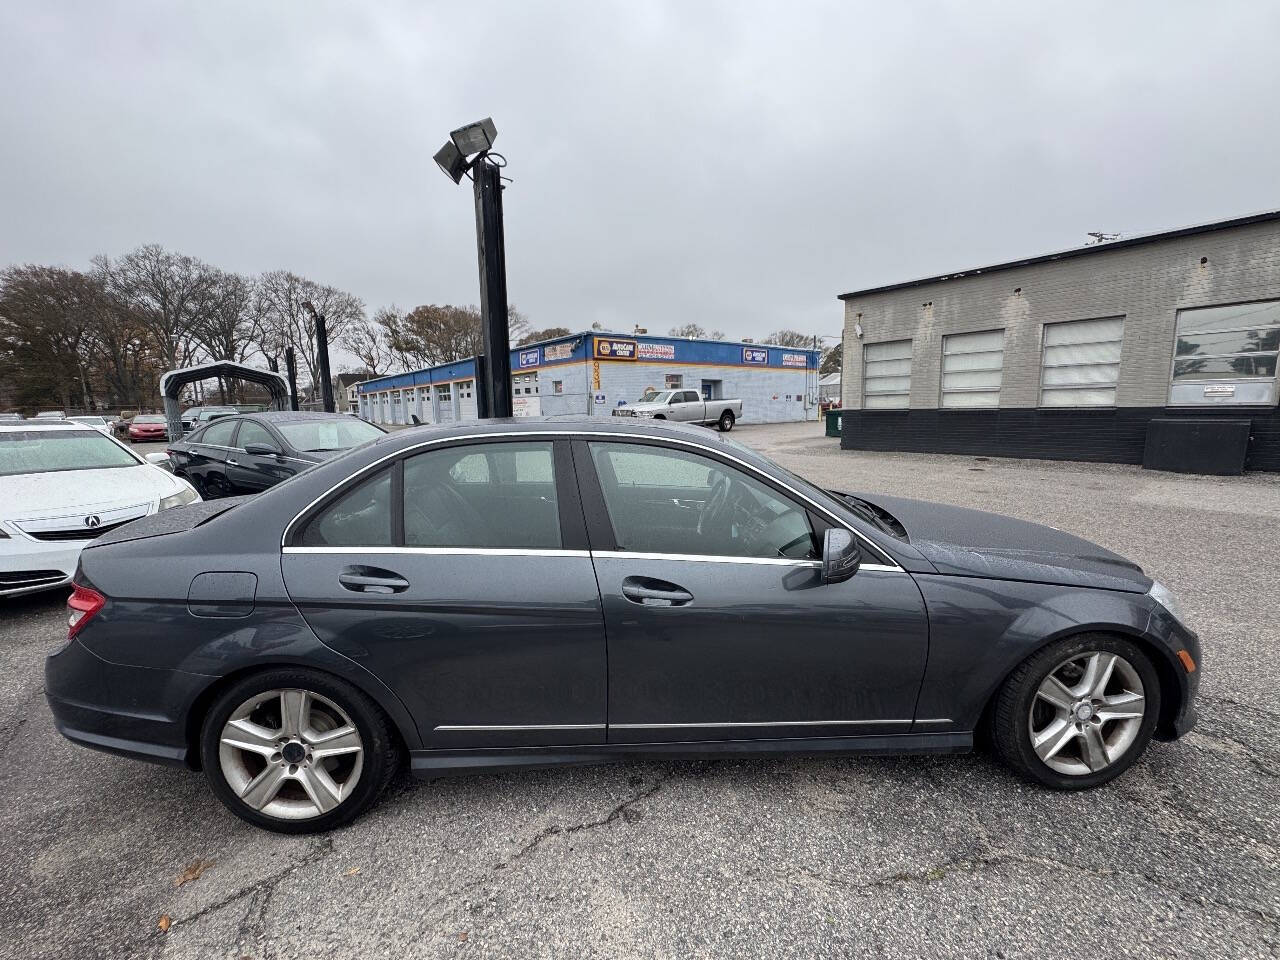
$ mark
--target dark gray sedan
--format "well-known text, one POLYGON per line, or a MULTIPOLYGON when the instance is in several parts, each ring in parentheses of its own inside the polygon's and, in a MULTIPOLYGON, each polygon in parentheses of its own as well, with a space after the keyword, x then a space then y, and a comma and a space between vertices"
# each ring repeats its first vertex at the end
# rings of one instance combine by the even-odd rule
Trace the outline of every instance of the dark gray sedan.
POLYGON ((723 436, 698 428, 585 418, 474 422, 388 434, 250 498, 178 508, 120 528, 83 550, 72 598, 68 641, 47 659, 47 695, 60 732, 79 744, 203 770, 216 793, 237 816, 269 829, 299 833, 335 827, 370 806, 403 762, 418 776, 678 755, 964 752, 984 730, 1000 757, 1027 778, 1057 789, 1087 788, 1112 780, 1137 760, 1152 737, 1175 739, 1193 726, 1200 648, 1168 592, 1129 561, 1068 533, 991 514, 890 497, 824 491, 723 436))

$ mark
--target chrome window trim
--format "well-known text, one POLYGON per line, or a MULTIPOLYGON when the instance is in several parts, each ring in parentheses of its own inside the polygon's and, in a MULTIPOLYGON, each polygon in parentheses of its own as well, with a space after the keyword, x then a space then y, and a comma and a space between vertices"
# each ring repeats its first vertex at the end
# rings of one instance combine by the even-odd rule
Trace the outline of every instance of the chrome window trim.
MULTIPOLYGON (((821 560, 780 558, 760 558, 725 555, 707 555, 656 553, 625 551, 591 551, 591 557, 621 559, 725 563, 820 568, 822 564, 821 560)), ((900 567, 881 564, 861 564, 858 569, 884 572, 905 572, 900 567)))
POLYGON ((374 546, 287 546, 282 548, 283 554, 378 554, 464 556, 470 555, 487 556, 569 557, 590 558, 590 553, 586 550, 543 548, 517 548, 374 546))
POLYGON ((893 571, 907 572, 896 564, 887 552, 864 534, 849 525, 832 511, 782 480, 724 450, 682 438, 655 436, 651 434, 610 431, 582 431, 549 429, 492 432, 455 435, 427 440, 393 451, 376 460, 331 486, 294 515, 284 529, 281 539, 281 549, 287 549, 286 544, 295 525, 301 517, 341 487, 375 470, 391 460, 425 448, 458 441, 505 437, 545 437, 569 439, 585 437, 624 438, 656 441, 684 446, 722 457, 788 491, 791 495, 808 504, 841 528, 849 532, 890 563, 882 565, 863 564, 868 569, 884 566, 893 571))

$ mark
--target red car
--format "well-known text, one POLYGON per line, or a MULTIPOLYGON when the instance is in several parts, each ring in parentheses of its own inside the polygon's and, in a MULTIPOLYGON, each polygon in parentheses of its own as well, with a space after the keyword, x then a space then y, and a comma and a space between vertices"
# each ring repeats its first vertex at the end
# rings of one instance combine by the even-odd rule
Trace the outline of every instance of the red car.
POLYGON ((166 417, 159 415, 139 415, 132 419, 128 428, 128 438, 131 443, 142 441, 164 441, 168 438, 166 417))

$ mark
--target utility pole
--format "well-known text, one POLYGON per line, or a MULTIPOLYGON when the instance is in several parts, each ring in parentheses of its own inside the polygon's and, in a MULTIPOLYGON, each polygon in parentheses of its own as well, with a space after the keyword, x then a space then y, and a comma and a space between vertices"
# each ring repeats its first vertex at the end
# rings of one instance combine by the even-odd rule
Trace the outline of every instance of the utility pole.
POLYGON ((510 361, 509 322, 506 281, 501 172, 505 158, 491 150, 497 130, 490 117, 451 131, 450 138, 433 158, 441 169, 456 185, 465 175, 472 178, 477 230, 477 248, 480 284, 484 362, 477 362, 477 382, 480 416, 507 418, 513 415, 510 361))
POLYGON ((335 405, 331 377, 326 323, 324 315, 318 312, 310 301, 304 301, 302 305, 312 317, 316 331, 315 335, 321 394, 323 410, 329 413, 335 413, 335 405))
POLYGON ((477 231, 477 243, 485 366, 484 388, 489 415, 498 418, 513 417, 511 381, 508 304, 507 299, 501 177, 499 167, 483 156, 472 168, 477 231))
POLYGON ((285 357, 287 376, 289 387, 289 394, 290 410, 299 411, 299 405, 297 387, 297 375, 295 351, 291 345, 285 348, 285 357))

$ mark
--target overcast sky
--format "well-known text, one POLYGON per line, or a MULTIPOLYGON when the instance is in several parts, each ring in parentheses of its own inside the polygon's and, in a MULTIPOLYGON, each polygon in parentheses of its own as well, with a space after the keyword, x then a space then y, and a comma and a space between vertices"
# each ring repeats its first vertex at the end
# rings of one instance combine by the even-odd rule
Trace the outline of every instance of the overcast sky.
POLYGON ((430 158, 452 128, 491 114, 514 181, 504 195, 510 297, 538 326, 666 329, 691 320, 740 339, 785 327, 837 335, 840 292, 1078 245, 1090 230, 1145 232, 1280 207, 1277 173, 1280 3, 786 3, 628 2, 439 4, 374 2, 128 3, 7 0, 0 9, 0 264, 31 262, 86 266, 91 256, 155 242, 243 273, 285 268, 353 292, 369 305, 478 302, 472 198, 438 172, 430 158))

